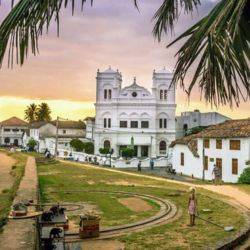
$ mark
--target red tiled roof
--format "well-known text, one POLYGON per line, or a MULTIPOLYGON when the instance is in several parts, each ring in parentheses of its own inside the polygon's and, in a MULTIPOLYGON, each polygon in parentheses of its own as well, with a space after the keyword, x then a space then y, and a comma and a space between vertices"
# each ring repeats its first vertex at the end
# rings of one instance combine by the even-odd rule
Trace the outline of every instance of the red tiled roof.
POLYGON ((196 134, 194 134, 177 139, 170 144, 170 147, 173 147, 178 144, 185 145, 187 145, 190 150, 194 155, 195 156, 199 156, 197 152, 198 148, 197 147, 197 138, 239 138, 250 137, 250 118, 246 119, 232 120, 228 120, 222 123, 215 125, 213 125, 196 134))
POLYGON ((15 117, 8 118, 10 119, 5 120, 0 123, 1 126, 16 126, 14 127, 21 126, 28 126, 28 123, 23 120, 20 119, 20 118, 13 116, 15 117))

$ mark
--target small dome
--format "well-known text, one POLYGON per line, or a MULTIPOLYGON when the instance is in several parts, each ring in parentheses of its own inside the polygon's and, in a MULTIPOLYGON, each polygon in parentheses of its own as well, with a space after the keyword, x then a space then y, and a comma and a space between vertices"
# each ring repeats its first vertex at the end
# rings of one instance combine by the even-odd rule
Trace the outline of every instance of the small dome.
POLYGON ((164 74, 168 73, 166 74, 171 74, 174 72, 172 70, 168 69, 167 70, 165 66, 164 68, 158 71, 155 72, 157 73, 164 74))
POLYGON ((113 70, 110 65, 109 68, 104 71, 103 73, 116 73, 118 71, 113 70))

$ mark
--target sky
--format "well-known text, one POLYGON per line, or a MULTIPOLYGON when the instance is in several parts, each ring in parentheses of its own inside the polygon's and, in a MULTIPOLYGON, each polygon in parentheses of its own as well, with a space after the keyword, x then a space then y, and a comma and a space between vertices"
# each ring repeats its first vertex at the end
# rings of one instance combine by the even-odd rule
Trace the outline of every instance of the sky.
MULTIPOLYGON (((110 66, 122 72, 123 78, 123 86, 130 85, 135 75, 139 84, 150 89, 152 85, 152 73, 154 69, 161 69, 165 67, 173 70, 176 62, 175 54, 180 46, 180 42, 166 50, 168 43, 209 12, 216 3, 216 0, 203 0, 200 8, 191 15, 182 15, 175 27, 175 32, 164 37, 160 43, 152 36, 153 23, 152 18, 154 13, 161 4, 161 0, 139 0, 139 13, 135 8, 132 0, 95 0, 92 8, 88 0, 82 13, 78 7, 73 17, 70 8, 62 11, 60 23, 60 37, 57 36, 55 22, 50 27, 49 33, 44 35, 39 41, 39 55, 33 57, 31 53, 22 67, 17 65, 12 69, 8 68, 6 62, 0 70, 0 121, 14 115, 24 119, 24 110, 27 105, 34 102, 38 104, 45 101, 50 105, 53 119, 57 116, 76 120, 83 119, 87 116, 94 116, 95 88, 95 80, 97 69, 104 70, 110 66)), ((177 114, 183 111, 198 109, 203 112, 216 111, 233 118, 241 118, 250 117, 250 101, 243 103, 237 108, 232 109, 228 106, 222 106, 217 109, 212 109, 210 104, 206 104, 205 100, 200 98, 199 88, 194 90, 189 101, 182 89, 178 85, 177 90, 177 114)), ((0 9, 0 23, 10 10, 10 0, 3 0, 0 9)))

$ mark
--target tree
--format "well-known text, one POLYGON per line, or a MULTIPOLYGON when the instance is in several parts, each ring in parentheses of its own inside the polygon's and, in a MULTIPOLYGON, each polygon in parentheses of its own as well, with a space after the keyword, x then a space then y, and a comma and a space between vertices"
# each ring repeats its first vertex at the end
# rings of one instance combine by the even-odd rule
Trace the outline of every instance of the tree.
POLYGON ((37 117, 36 118, 37 112, 37 105, 34 103, 30 104, 28 107, 27 105, 25 112, 24 110, 25 116, 25 120, 26 120, 30 123, 35 122, 37 117))
POLYGON ((100 155, 101 154, 105 154, 105 155, 109 154, 110 148, 99 148, 100 155))
MULTIPOLYGON (((210 13, 195 24, 171 43, 168 47, 177 42, 184 39, 184 43, 176 53, 178 58, 172 83, 175 84, 179 83, 189 96, 195 86, 199 87, 206 101, 216 105, 223 104, 238 105, 241 99, 245 100, 250 97, 250 72, 249 68, 250 50, 249 46, 250 38, 249 28, 250 14, 249 6, 250 0, 220 0, 210 13), (187 75, 194 66, 196 69, 189 86, 184 85, 187 80, 187 75)), ((73 15, 76 0, 69 1, 67 0, 46 0, 42 1, 38 0, 19 0, 7 16, 3 21, 0 27, 0 65, 2 63, 5 53, 8 53, 8 64, 12 66, 14 61, 14 56, 16 56, 16 61, 22 65, 30 47, 32 52, 35 56, 38 51, 38 41, 40 36, 44 34, 43 29, 48 28, 52 20, 56 19, 59 35, 59 26, 60 12, 61 8, 69 6, 70 1, 73 15)), ((153 31, 154 36, 160 41, 163 33, 172 32, 175 24, 182 12, 191 13, 201 4, 201 0, 164 0, 154 16, 155 25, 153 31)), ((138 0, 132 0, 138 9, 138 0)), ((82 7, 86 0, 80 0, 82 7)), ((90 0, 91 4, 94 0, 90 0)))
POLYGON ((77 139, 73 139, 70 141, 70 145, 75 151, 79 152, 83 152, 84 148, 84 144, 81 140, 77 139))
POLYGON ((34 151, 35 147, 37 144, 37 143, 33 138, 29 139, 28 143, 27 144, 27 145, 29 149, 29 151, 34 151))
POLYGON ((91 142, 85 142, 84 145, 84 152, 88 154, 94 154, 94 144, 91 142))
POLYGON ((37 121, 51 121, 51 111, 49 105, 46 103, 42 103, 38 106, 36 114, 37 118, 37 121))
POLYGON ((134 149, 130 147, 125 147, 127 148, 123 148, 121 151, 122 153, 122 156, 126 158, 126 159, 129 158, 133 157, 134 155, 134 149))
POLYGON ((238 183, 245 184, 250 184, 250 167, 248 167, 244 169, 238 180, 238 183))

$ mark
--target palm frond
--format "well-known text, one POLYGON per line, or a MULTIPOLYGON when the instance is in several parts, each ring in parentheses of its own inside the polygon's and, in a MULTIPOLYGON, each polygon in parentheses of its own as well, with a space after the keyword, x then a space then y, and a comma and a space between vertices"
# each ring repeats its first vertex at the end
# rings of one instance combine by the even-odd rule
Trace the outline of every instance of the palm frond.
MULTIPOLYGON (((50 24, 54 20, 57 24, 57 30, 59 35, 60 12, 63 7, 66 8, 71 5, 72 9, 72 14, 74 13, 75 5, 76 0, 29 0, 19 0, 15 5, 13 0, 12 3, 12 10, 3 21, 0 27, 0 66, 1 66, 5 55, 8 50, 8 66, 13 66, 14 58, 16 58, 16 63, 23 64, 25 57, 27 57, 29 50, 29 48, 35 56, 38 52, 38 38, 42 35, 45 28, 48 30, 50 24)), ((88 0, 77 0, 80 1, 82 6, 88 0)), ((89 0, 92 6, 93 0, 89 0)))
POLYGON ((249 12, 245 9, 249 8, 250 0, 221 0, 211 12, 211 13, 185 32, 171 43, 168 47, 180 40, 187 39, 184 44, 177 53, 178 58, 172 83, 180 83, 190 96, 190 94, 194 86, 199 86, 202 94, 208 102, 217 106, 221 104, 239 105, 241 99, 250 98, 249 67, 250 47, 249 49, 250 37, 248 30, 249 26, 249 12), (198 65, 190 83, 186 89, 185 83, 187 74, 191 72, 191 66, 198 65))
POLYGON ((158 38, 159 42, 161 39, 162 33, 168 33, 168 30, 172 32, 174 28, 175 22, 177 22, 182 12, 187 13, 192 13, 194 9, 196 9, 200 4, 200 0, 164 0, 162 4, 155 14, 153 18, 156 22, 153 31, 154 36, 158 38))

